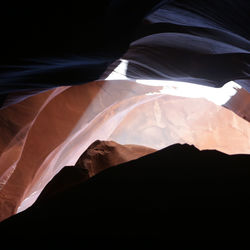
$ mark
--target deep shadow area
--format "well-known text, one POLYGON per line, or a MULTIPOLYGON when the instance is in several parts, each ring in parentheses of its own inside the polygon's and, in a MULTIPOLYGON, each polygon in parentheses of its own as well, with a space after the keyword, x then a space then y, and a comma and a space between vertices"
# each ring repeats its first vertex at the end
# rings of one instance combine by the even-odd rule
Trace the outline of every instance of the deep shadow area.
POLYGON ((148 0, 105 0, 101 1, 85 1, 79 4, 65 2, 61 4, 40 2, 29 3, 21 2, 14 5, 10 2, 2 3, 0 19, 1 26, 0 57, 0 93, 3 100, 8 93, 45 88, 47 89, 59 86, 81 84, 98 79, 105 71, 110 64, 124 55, 132 41, 152 35, 167 34, 163 43, 157 36, 148 44, 143 42, 141 47, 132 46, 130 51, 132 55, 135 48, 138 58, 128 55, 125 59, 138 61, 150 66, 150 69, 138 67, 129 62, 127 76, 132 78, 167 79, 192 82, 218 87, 231 80, 249 79, 249 3, 244 0, 237 2, 230 0, 216 1, 148 0), (176 36, 172 43, 166 44, 172 36, 176 36), (166 11, 164 18, 157 12, 166 11))
POLYGON ((0 228, 2 241, 10 236, 16 239, 20 247, 26 240, 39 242, 44 239, 54 241, 58 246, 71 242, 75 244, 100 244, 104 241, 110 242, 141 239, 145 242, 155 239, 163 240, 208 240, 247 240, 249 235, 247 227, 249 220, 249 169, 250 155, 234 155, 230 156, 213 150, 201 151, 192 146, 176 144, 157 152, 106 170, 86 181, 69 188, 42 203, 35 203, 31 208, 4 221, 0 224, 0 228))
POLYGON ((0 16, 1 39, 0 44, 0 51, 1 55, 0 62, 0 108, 9 93, 24 91, 47 89, 60 86, 81 84, 98 79, 105 71, 110 64, 123 55, 128 48, 129 44, 133 39, 135 31, 138 25, 144 17, 161 0, 150 0, 146 1, 138 0, 103 0, 101 1, 86 1, 79 3, 64 2, 56 3, 37 2, 31 3, 24 2, 16 3, 6 2, 1 5, 0 16))

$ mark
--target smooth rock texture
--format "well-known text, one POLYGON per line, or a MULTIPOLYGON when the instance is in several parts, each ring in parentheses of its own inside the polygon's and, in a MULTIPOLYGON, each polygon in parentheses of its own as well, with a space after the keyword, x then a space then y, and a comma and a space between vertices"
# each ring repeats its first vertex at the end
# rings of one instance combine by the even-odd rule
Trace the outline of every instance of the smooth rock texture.
POLYGON ((175 143, 185 143, 192 144, 201 149, 216 149, 229 154, 250 153, 250 129, 249 122, 227 109, 202 98, 192 98, 170 95, 164 92, 164 86, 147 85, 127 80, 106 80, 93 82, 77 86, 60 87, 29 97, 21 102, 0 110, 1 127, 0 156, 0 221, 12 215, 27 208, 34 202, 48 182, 65 166, 73 166, 85 150, 96 140, 111 140, 121 144, 135 144, 157 149, 161 149, 175 143))
MULTIPOLYGON (((248 0, 146 0, 106 0, 99 4, 95 1, 84 1, 84 9, 74 3, 49 4, 36 2, 32 4, 22 2, 14 4, 5 1, 1 6, 0 106, 0 221, 31 206, 48 182, 65 166, 74 165, 85 150, 96 140, 115 141, 120 144, 136 144, 157 149, 161 149, 176 143, 187 143, 201 149, 215 149, 228 154, 249 154, 250 147, 249 114, 250 42, 250 6, 248 0), (154 82, 150 85, 143 85, 137 81, 144 80, 172 80, 185 81, 197 86, 210 86, 214 89, 211 93, 222 92, 225 83, 236 81, 243 89, 238 89, 236 95, 223 104, 214 103, 193 91, 191 98, 179 93, 174 95, 164 90, 174 91, 179 87, 158 86, 154 82), (117 79, 105 79, 110 73, 121 74, 117 79), (122 72, 118 72, 116 66, 121 62, 126 62, 124 67, 122 72)), ((104 169, 98 162, 94 169, 90 166, 93 175, 104 169)), ((79 174, 71 178, 76 182, 86 178, 86 173, 79 174)), ((187 86, 184 94, 190 90, 187 86)))

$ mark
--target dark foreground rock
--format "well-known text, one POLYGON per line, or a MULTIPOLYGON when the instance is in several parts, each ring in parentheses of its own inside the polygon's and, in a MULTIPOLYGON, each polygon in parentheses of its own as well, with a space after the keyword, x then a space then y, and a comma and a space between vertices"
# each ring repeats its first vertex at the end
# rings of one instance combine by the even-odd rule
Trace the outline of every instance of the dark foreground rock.
POLYGON ((138 241, 142 239, 143 245, 154 239, 161 241, 186 240, 196 242, 200 240, 210 241, 215 240, 223 240, 227 242, 234 240, 248 240, 249 234, 249 185, 250 155, 227 155, 213 150, 201 151, 192 146, 176 144, 154 153, 103 171, 86 181, 69 188, 42 203, 35 203, 31 208, 0 223, 1 242, 7 241, 10 246, 13 242, 20 246, 35 247, 31 242, 48 245, 53 241, 56 245, 73 244, 84 246, 93 246, 107 242, 119 242, 118 249, 131 239, 138 241))
POLYGON ((46 186, 35 203, 39 203, 53 198, 53 196, 68 189, 89 179, 89 178, 106 169, 128 161, 134 160, 143 156, 157 151, 155 149, 139 145, 129 144, 124 145, 117 143, 113 141, 103 141, 97 140, 91 144, 79 158, 75 165, 76 166, 67 166, 62 169, 46 186))

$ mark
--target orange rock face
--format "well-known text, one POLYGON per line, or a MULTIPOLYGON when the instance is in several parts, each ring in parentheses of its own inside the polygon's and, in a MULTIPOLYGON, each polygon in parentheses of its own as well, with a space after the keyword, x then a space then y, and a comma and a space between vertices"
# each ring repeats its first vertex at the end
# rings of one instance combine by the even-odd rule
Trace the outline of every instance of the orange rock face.
POLYGON ((156 150, 148 147, 137 145, 122 145, 117 143, 113 141, 103 141, 97 140, 89 146, 89 147, 81 156, 77 162, 75 166, 86 168, 89 172, 90 177, 98 173, 107 168, 132 160, 134 160, 145 155, 155 152, 156 150))
POLYGON ((98 81, 76 86, 56 88, 30 97, 21 102, 0 110, 1 129, 0 152, 0 221, 27 208, 34 202, 48 182, 65 166, 74 166, 81 155, 86 151, 84 162, 93 176, 104 168, 100 162, 105 159, 107 166, 115 165, 125 161, 131 160, 151 152, 153 148, 157 150, 176 143, 186 143, 195 145, 198 149, 215 149, 230 154, 250 153, 250 127, 248 122, 229 110, 202 98, 190 98, 170 95, 162 93, 163 86, 149 86, 126 80, 98 81), (106 141, 116 141, 103 144, 104 149, 98 148, 101 144, 95 149, 86 150, 95 140, 106 141), (141 145, 152 149, 129 146, 122 147, 114 142, 124 145, 129 144, 141 145), (116 152, 117 158, 110 157, 109 152, 116 152), (100 156, 104 157, 101 161, 100 156))

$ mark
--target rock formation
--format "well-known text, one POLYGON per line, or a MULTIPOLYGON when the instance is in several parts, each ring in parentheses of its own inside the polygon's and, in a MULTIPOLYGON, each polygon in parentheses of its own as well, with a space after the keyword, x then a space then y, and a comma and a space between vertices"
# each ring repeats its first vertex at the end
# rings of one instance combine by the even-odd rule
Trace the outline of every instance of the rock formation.
POLYGON ((82 154, 74 166, 67 166, 62 169, 46 186, 38 198, 37 203, 52 197, 52 196, 69 188, 83 182, 87 180, 91 177, 104 170, 110 167, 139 158, 145 155, 155 152, 157 150, 139 145, 122 145, 117 143, 113 141, 103 141, 97 140, 89 146, 87 150, 82 154))
MULTIPOLYGON (((105 170, 84 182, 69 188, 42 203, 36 203, 28 209, 0 223, 1 240, 2 244, 9 234, 19 246, 33 247, 36 241, 42 244, 45 238, 48 245, 55 243, 57 247, 66 244, 87 246, 102 245, 106 240, 110 244, 120 240, 120 244, 126 240, 141 239, 144 243, 154 239, 163 240, 187 240, 197 242, 197 240, 227 240, 246 240, 249 236, 247 228, 249 221, 249 165, 250 159, 249 155, 227 155, 214 150, 208 150, 200 151, 193 146, 176 144, 133 161, 127 162, 105 170), (27 239, 31 244, 27 246, 27 239)), ((9 246, 14 242, 7 241, 9 246)))

